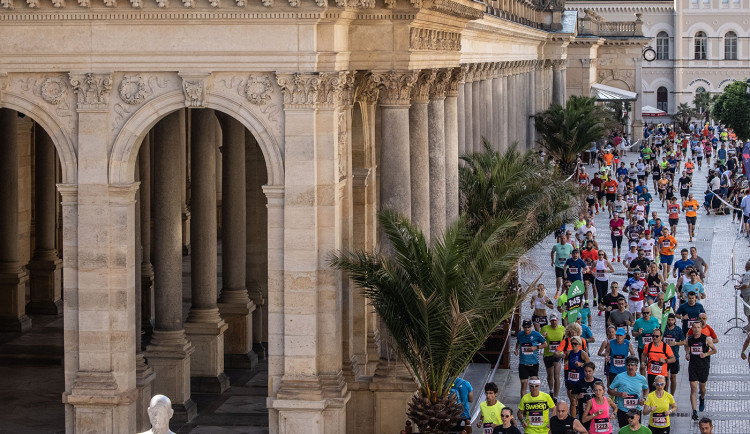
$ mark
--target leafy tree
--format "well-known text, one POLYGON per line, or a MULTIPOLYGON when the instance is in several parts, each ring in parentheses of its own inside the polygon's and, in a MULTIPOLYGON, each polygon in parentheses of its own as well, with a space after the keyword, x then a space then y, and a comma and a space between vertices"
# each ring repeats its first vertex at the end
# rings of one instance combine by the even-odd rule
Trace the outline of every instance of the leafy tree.
POLYGON ((715 101, 716 101, 717 95, 712 95, 708 92, 698 92, 695 96, 693 101, 694 107, 695 112, 703 114, 705 123, 710 123, 712 108, 715 101))
POLYGON ((746 140, 750 138, 750 96, 747 92, 747 83, 743 81, 736 81, 726 87, 722 93, 717 97, 713 107, 713 116, 728 127, 733 129, 738 138, 742 140, 746 140))
POLYGON ((672 116, 677 125, 681 130, 683 132, 688 132, 691 120, 696 114, 695 110, 686 103, 679 104, 676 113, 672 116))
POLYGON ((609 131, 616 125, 612 118, 612 114, 602 106, 597 104, 594 98, 578 96, 571 96, 564 108, 560 104, 554 103, 547 109, 534 115, 536 129, 538 133, 538 144, 550 154, 559 163, 561 170, 565 173, 571 173, 575 167, 575 162, 578 154, 590 148, 592 143, 606 136, 609 131))
POLYGON ((396 349, 417 383, 418 391, 409 404, 409 418, 425 433, 446 433, 459 421, 463 408, 449 395, 450 387, 458 375, 463 372, 486 339, 527 295, 527 290, 520 291, 510 282, 526 249, 526 226, 524 221, 506 215, 496 218, 475 233, 462 217, 448 227, 441 238, 428 245, 420 229, 411 224, 408 219, 390 211, 383 211, 378 218, 392 249, 392 253, 373 253, 360 251, 335 253, 330 262, 333 267, 346 271, 367 297, 391 334, 396 349))

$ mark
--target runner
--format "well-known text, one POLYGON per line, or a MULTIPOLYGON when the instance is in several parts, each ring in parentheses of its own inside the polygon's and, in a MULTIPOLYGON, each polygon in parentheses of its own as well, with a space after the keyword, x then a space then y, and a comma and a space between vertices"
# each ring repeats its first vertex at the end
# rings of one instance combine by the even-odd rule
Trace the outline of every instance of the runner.
POLYGON ((612 422, 616 415, 617 407, 610 397, 604 395, 605 390, 604 385, 601 381, 596 381, 593 386, 594 395, 586 404, 585 408, 582 413, 582 421, 588 428, 591 433, 602 434, 612 434, 612 422))
POLYGON ((555 407, 555 415, 551 417, 549 426, 550 430, 550 434, 572 434, 570 433, 586 434, 587 432, 586 428, 582 425, 580 421, 569 414, 568 409, 568 404, 564 401, 559 401, 555 407))
POLYGON ((677 317, 682 320, 682 327, 683 331, 691 328, 694 323, 699 322, 700 313, 704 313, 705 310, 702 304, 697 302, 697 294, 694 292, 687 292, 687 303, 681 303, 679 307, 675 312, 677 317))
POLYGON ((641 317, 640 313, 642 312, 644 297, 644 290, 647 286, 646 280, 642 278, 640 269, 637 268, 633 270, 633 278, 628 278, 623 288, 628 294, 628 301, 629 311, 637 318, 641 317))
POLYGON ((525 434, 549 434, 549 426, 550 410, 555 408, 555 404, 551 396, 545 393, 540 391, 540 381, 538 377, 531 377, 529 380, 530 392, 523 396, 520 402, 517 417, 521 421, 525 434))
POLYGON ((702 333, 702 324, 698 321, 693 323, 692 328, 694 336, 688 337, 687 342, 686 359, 689 363, 688 368, 689 378, 691 391, 692 419, 698 421, 697 409, 703 412, 705 408, 706 383, 708 379, 710 368, 710 356, 717 353, 717 351, 712 339, 702 333), (696 393, 700 387, 700 393, 699 406, 697 406, 696 393))
POLYGON ((663 276, 666 281, 670 273, 674 257, 674 251, 678 244, 676 239, 671 235, 669 230, 665 227, 662 230, 662 237, 660 237, 658 242, 660 247, 660 261, 662 265, 663 276))
POLYGON ((654 391, 656 388, 654 383, 657 376, 664 376, 668 375, 668 364, 676 362, 675 356, 669 345, 663 342, 662 337, 662 332, 659 328, 655 328, 651 334, 652 342, 646 344, 642 352, 647 366, 648 380, 650 391, 654 391))
POLYGON ((512 409, 508 407, 504 407, 501 412, 502 425, 493 428, 492 434, 521 434, 521 432, 515 425, 515 421, 513 417, 512 409))
POLYGON ((571 257, 567 259, 564 266, 565 280, 568 282, 573 282, 582 280, 582 275, 583 271, 587 264, 579 257, 580 252, 577 248, 572 250, 571 257))
POLYGON ((477 428, 483 428, 482 434, 491 434, 494 427, 502 424, 501 417, 501 411, 505 406, 497 400, 498 387, 495 383, 491 382, 486 384, 484 389, 486 400, 480 404, 480 414, 477 423, 477 428))
POLYGON ((700 434, 714 434, 712 421, 711 419, 707 417, 703 417, 699 422, 699 426, 700 434))
MULTIPOLYGON (((651 230, 647 228, 644 232, 644 238, 639 240, 638 247, 644 251, 645 258, 651 263, 655 260, 655 255, 656 251, 655 246, 656 241, 651 236, 651 230)), ((647 270, 641 270, 645 272, 647 270)))
POLYGON ((676 234, 677 228, 679 222, 680 206, 677 202, 677 198, 673 197, 667 205, 668 221, 669 221, 670 229, 672 233, 676 234))
MULTIPOLYGON (((606 253, 604 250, 599 250, 598 254, 598 258, 594 265, 595 287, 595 300, 593 304, 595 307, 599 303, 603 303, 604 299, 607 294, 607 290, 609 283, 609 273, 613 273, 614 269, 611 263, 608 261, 606 253)), ((600 309, 599 315, 601 315, 601 311, 600 309)))
POLYGON ((548 324, 547 309, 554 309, 554 305, 551 300, 546 294, 546 287, 540 283, 537 286, 537 294, 531 297, 531 307, 535 310, 532 316, 532 320, 534 325, 534 328, 538 333, 542 327, 548 324))
POLYGON ((596 306, 598 297, 596 288, 593 288, 595 284, 595 270, 599 257, 599 253, 597 249, 594 249, 593 243, 591 240, 587 240, 584 248, 581 252, 581 257, 587 266, 584 268, 583 279, 585 293, 585 297, 587 300, 591 300, 590 295, 594 296, 593 301, 593 305, 596 306))
MULTIPOLYGON (((657 299, 661 289, 665 281, 663 277, 659 271, 657 263, 650 263, 646 277, 647 289, 645 294, 647 303, 650 305, 657 299)), ((653 309, 652 312, 653 315, 653 309)))
POLYGON ((555 398, 559 396, 561 364, 561 358, 556 355, 555 351, 565 337, 565 328, 560 325, 559 320, 559 315, 553 311, 549 316, 550 324, 542 327, 541 332, 546 341, 547 345, 544 349, 543 356, 543 361, 545 365, 549 390, 551 395, 555 398))
MULTIPOLYGON (((614 311, 610 312, 608 323, 616 327, 620 328, 624 328, 627 332, 634 323, 635 319, 634 315, 627 308, 627 303, 626 299, 622 295, 618 299, 618 309, 614 311)), ((626 334, 626 338, 630 338, 628 334, 626 334)))
POLYGON ((618 182, 614 179, 610 179, 603 183, 603 186, 605 193, 607 204, 608 209, 610 217, 611 218, 613 211, 614 203, 616 196, 618 186, 618 182))
MULTIPOLYGON (((574 402, 570 403, 577 406, 577 414, 579 418, 583 420, 584 411, 588 402, 595 396, 594 387, 595 383, 601 383, 601 379, 594 377, 596 366, 593 362, 590 361, 585 363, 583 369, 584 375, 573 387, 573 392, 574 402)), ((589 424, 584 421, 584 426, 589 429, 589 424)))
POLYGON ((565 351, 564 361, 565 365, 565 384, 569 401, 571 404, 571 413, 575 418, 578 409, 575 405, 574 385, 583 377, 584 364, 590 361, 587 353, 582 350, 582 339, 578 336, 571 336, 570 341, 571 349, 565 351))
POLYGON ((648 361, 644 349, 647 344, 652 343, 653 339, 652 334, 659 328, 659 324, 657 318, 652 318, 650 308, 642 306, 640 311, 642 316, 636 320, 633 326, 632 333, 637 340, 638 351, 641 364, 640 370, 642 375, 645 375, 648 361))
POLYGON ((619 211, 615 211, 611 217, 610 224, 612 247, 613 259, 616 255, 616 262, 620 262, 621 254, 621 248, 623 239, 624 221, 623 219, 619 217, 619 211))
MULTIPOLYGON (((699 320, 702 326, 702 333, 712 339, 714 344, 719 344, 719 338, 715 331, 711 326, 707 324, 707 313, 699 313, 699 320)), ((688 332, 687 337, 693 336, 693 331, 691 328, 688 332)))
POLYGON ((518 357, 520 348, 520 355, 518 371, 521 384, 520 395, 522 397, 526 394, 528 379, 531 377, 537 377, 539 368, 538 349, 547 347, 546 340, 541 334, 533 329, 531 320, 524 320, 522 324, 522 332, 518 333, 514 354, 518 357))
POLYGON ((619 285, 616 281, 612 281, 610 285, 610 289, 611 291, 604 296, 603 301, 599 306, 600 314, 604 311, 605 317, 605 324, 610 324, 609 320, 611 312, 618 309, 618 300, 622 297, 619 293, 619 285))
POLYGON ((675 393, 677 382, 677 375, 680 370, 679 347, 686 344, 685 340, 686 338, 681 327, 676 325, 677 318, 674 313, 669 313, 667 320, 667 325, 664 330, 663 341, 671 347, 676 360, 668 365, 669 375, 666 381, 668 382, 671 395, 675 393))
POLYGON ((687 173, 683 173, 681 177, 679 178, 678 183, 678 187, 680 192, 680 196, 684 202, 687 200, 689 193, 690 187, 692 187, 692 182, 690 178, 687 173))
MULTIPOLYGON (((616 329, 614 338, 607 341, 607 351, 605 354, 605 361, 609 363, 609 368, 607 371, 608 384, 612 383, 617 375, 626 371, 626 359, 630 356, 634 358, 637 357, 634 348, 630 345, 630 341, 625 338, 626 332, 624 328, 621 327, 616 329)), ((614 330, 615 326, 609 326, 614 330)))
POLYGON ((700 204, 694 199, 693 194, 689 194, 688 200, 683 203, 683 208, 686 213, 686 220, 688 227, 690 239, 689 242, 692 242, 694 237, 694 231, 697 218, 697 211, 700 207, 700 204))
POLYGON ((573 246, 566 242, 564 234, 558 237, 558 242, 554 245, 550 254, 551 260, 551 265, 555 268, 556 284, 556 288, 555 299, 559 296, 563 279, 565 274, 564 271, 565 263, 570 257, 573 250, 573 246))
POLYGON ((698 271, 700 279, 705 279, 709 268, 708 264, 702 257, 698 256, 696 246, 691 246, 690 249, 690 260, 694 263, 696 271, 698 271))
POLYGON ((646 393, 648 389, 647 379, 638 373, 638 358, 632 357, 626 358, 626 372, 618 374, 608 388, 608 393, 616 397, 615 401, 617 405, 617 417, 619 426, 624 428, 628 423, 628 416, 633 413, 639 415, 645 401, 646 393))

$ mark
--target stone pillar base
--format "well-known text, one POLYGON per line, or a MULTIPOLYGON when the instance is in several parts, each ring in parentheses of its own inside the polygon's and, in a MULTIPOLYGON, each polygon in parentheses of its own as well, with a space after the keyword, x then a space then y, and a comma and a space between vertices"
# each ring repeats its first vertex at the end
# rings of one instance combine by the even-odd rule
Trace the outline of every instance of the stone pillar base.
POLYGON ((136 354, 136 388, 137 392, 136 409, 136 428, 137 432, 147 431, 150 426, 150 421, 147 412, 151 397, 153 396, 152 389, 152 384, 156 376, 152 368, 147 365, 142 354, 136 354))
POLYGON ((136 390, 118 391, 118 386, 111 372, 78 372, 70 393, 63 393, 63 403, 67 404, 66 413, 70 410, 71 419, 66 418, 66 425, 72 424, 74 429, 70 432, 98 432, 110 434, 135 432, 136 390))
POLYGON ((205 311, 192 309, 184 326, 186 334, 196 349, 191 358, 191 384, 196 387, 195 392, 206 393, 223 393, 229 386, 229 382, 224 372, 224 333, 227 329, 227 324, 218 316, 218 309, 209 309, 205 311))
POLYGON ((314 434, 346 434, 346 405, 351 396, 341 375, 331 375, 320 378, 284 379, 276 399, 268 398, 269 408, 278 411, 278 434, 295 434, 304 432, 314 434))
POLYGON ((191 393, 190 385, 191 365, 191 356, 196 349, 186 338, 183 330, 169 331, 154 330, 152 341, 144 354, 156 376, 152 384, 152 393, 165 395, 171 399, 175 413, 171 421, 179 427, 197 417, 197 405, 190 399, 191 393))
POLYGON ((402 431, 406 417, 405 413, 408 409, 408 403, 412 398, 417 388, 415 383, 402 363, 398 361, 387 361, 382 359, 370 386, 375 406, 374 434, 388 434, 402 431))
POLYGON ((61 281, 62 277, 62 260, 56 257, 48 259, 39 258, 31 260, 27 266, 29 273, 31 300, 26 306, 26 312, 34 314, 54 315, 58 315, 62 314, 62 302, 61 297, 62 285, 61 281))
POLYGON ((229 354, 246 355, 252 350, 252 313, 255 309, 255 305, 247 297, 247 291, 243 289, 239 291, 238 290, 222 290, 218 306, 221 317, 229 327, 224 335, 224 348, 225 354, 229 354), (236 302, 233 298, 237 298, 236 302))
POLYGON ((0 272, 0 331, 23 332, 28 331, 31 327, 31 319, 25 313, 25 303, 26 285, 28 277, 25 271, 19 269, 11 272, 0 272))

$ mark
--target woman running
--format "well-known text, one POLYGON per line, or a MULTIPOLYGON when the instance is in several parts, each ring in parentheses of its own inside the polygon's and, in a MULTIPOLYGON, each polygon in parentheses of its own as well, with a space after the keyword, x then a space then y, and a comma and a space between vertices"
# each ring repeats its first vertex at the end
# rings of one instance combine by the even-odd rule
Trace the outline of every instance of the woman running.
POLYGON ((616 415, 617 407, 610 397, 605 396, 604 384, 599 381, 594 384, 594 398, 588 401, 582 417, 583 425, 589 428, 589 432, 593 434, 612 434, 612 420, 614 420, 616 415))
POLYGON ((532 321, 535 329, 538 333, 542 327, 548 324, 547 312, 547 308, 551 309, 555 308, 551 300, 546 294, 546 290, 544 285, 540 283, 537 287, 537 294, 531 297, 531 305, 534 310, 532 317, 532 321))
POLYGON ((606 252, 602 249, 598 253, 598 259, 595 264, 595 294, 599 303, 602 303, 605 295, 607 294, 609 285, 609 278, 608 274, 615 272, 612 264, 608 261, 606 252))
POLYGON ((654 378, 654 385, 656 389, 648 395, 643 410, 644 416, 651 414, 648 425, 649 428, 653 434, 670 434, 670 415, 676 412, 677 407, 673 396, 664 390, 666 381, 664 376, 659 375, 654 378))

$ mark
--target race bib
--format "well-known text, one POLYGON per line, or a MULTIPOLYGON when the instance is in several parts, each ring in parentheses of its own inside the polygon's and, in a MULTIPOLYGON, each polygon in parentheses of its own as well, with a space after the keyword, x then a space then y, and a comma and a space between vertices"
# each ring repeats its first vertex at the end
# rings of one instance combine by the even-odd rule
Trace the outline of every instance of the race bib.
POLYGON ((531 345, 529 344, 524 344, 521 349, 522 354, 527 355, 532 355, 534 354, 534 350, 533 350, 531 345))
POLYGON ((703 353, 703 345, 699 343, 697 344, 695 344, 691 345, 691 355, 698 355, 698 356, 703 353))
POLYGON ((534 412, 529 412, 529 424, 532 426, 542 426, 544 423, 544 416, 543 412, 539 411, 532 411, 534 412))
POLYGON ((674 346, 675 342, 676 342, 675 338, 670 336, 664 336, 663 340, 666 344, 670 346, 674 346))
POLYGON ((652 425, 656 427, 666 427, 667 425, 667 417, 666 413, 654 413, 652 417, 652 425))
POLYGON ((578 267, 569 267, 568 270, 568 274, 575 275, 573 274, 578 274, 579 271, 578 267))
POLYGON ((609 418, 596 418, 593 422, 593 432, 598 433, 607 433, 611 432, 611 427, 609 418))
POLYGON ((596 270, 596 277, 600 278, 604 278, 605 276, 605 272, 602 270, 596 270))
POLYGON ((624 367, 625 367, 625 363, 626 361, 625 356, 621 356, 617 355, 619 356, 614 356, 614 358, 612 362, 614 364, 612 365, 619 368, 624 367))
POLYGON ((553 349, 557 348, 561 342, 562 341, 550 341, 550 347, 553 349))
POLYGON ((663 363, 655 361, 651 361, 649 365, 649 370, 652 372, 656 374, 662 374, 663 363))
POLYGON ((568 374, 568 381, 572 382, 576 382, 579 380, 580 376, 579 372, 575 371, 569 371, 568 374))
POLYGON ((540 317, 536 317, 534 322, 541 325, 541 324, 545 325, 548 323, 547 318, 543 316, 538 316, 540 317))
POLYGON ((494 428, 491 423, 484 423, 483 426, 483 434, 492 434, 494 430, 494 428))
POLYGON ((653 297, 655 297, 658 295, 659 289, 658 287, 654 286, 649 286, 649 295, 653 297))
POLYGON ((638 402, 639 400, 637 395, 628 395, 624 400, 624 404, 627 409, 636 408, 637 408, 638 402))
POLYGON ((671 245, 672 244, 668 241, 664 241, 663 243, 662 241, 662 246, 665 248, 669 248, 671 245))
POLYGON ((652 342, 653 340, 651 334, 644 334, 642 338, 642 340, 644 344, 648 344, 652 342))
POLYGON ((593 190, 595 191, 593 192, 599 192, 600 190, 600 189, 598 186, 594 186, 593 190))
POLYGON ((696 319, 688 319, 687 325, 688 323, 688 329, 691 329, 693 324, 699 321, 696 319))

